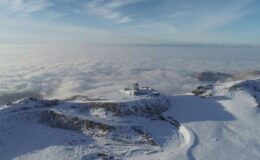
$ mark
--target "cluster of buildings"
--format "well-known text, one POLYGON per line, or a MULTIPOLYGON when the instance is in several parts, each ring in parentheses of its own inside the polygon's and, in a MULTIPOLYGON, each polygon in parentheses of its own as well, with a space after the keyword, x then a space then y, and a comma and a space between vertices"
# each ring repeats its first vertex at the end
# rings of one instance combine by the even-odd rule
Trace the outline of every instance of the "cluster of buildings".
POLYGON ((132 83, 132 88, 125 88, 121 90, 121 92, 127 95, 137 96, 144 95, 155 96, 159 96, 160 94, 159 92, 150 87, 139 87, 139 83, 132 83))

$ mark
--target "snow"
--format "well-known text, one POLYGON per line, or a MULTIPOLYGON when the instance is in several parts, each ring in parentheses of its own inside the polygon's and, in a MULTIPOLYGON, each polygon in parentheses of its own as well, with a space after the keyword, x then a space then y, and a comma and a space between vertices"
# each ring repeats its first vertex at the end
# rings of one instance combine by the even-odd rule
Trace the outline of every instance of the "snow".
POLYGON ((238 81, 222 83, 215 83, 212 87, 207 89, 206 94, 211 93, 211 97, 203 97, 186 94, 166 97, 170 102, 170 107, 157 115, 153 112, 148 115, 143 115, 139 113, 144 110, 137 111, 132 108, 136 105, 146 109, 145 105, 154 108, 158 101, 162 102, 166 102, 164 96, 158 99, 145 97, 126 97, 128 98, 117 97, 115 93, 106 97, 107 101, 102 100, 98 103, 117 102, 122 103, 125 111, 130 109, 137 113, 129 115, 125 114, 121 115, 116 115, 112 112, 108 112, 105 108, 99 107, 94 109, 89 107, 90 101, 66 101, 52 102, 41 100, 24 99, 5 106, 0 107, 0 159, 7 160, 11 159, 20 160, 34 160, 38 159, 49 160, 67 160, 74 159, 83 160, 108 158, 113 159, 160 160, 170 160, 174 159, 183 160, 193 160, 197 159, 202 160, 217 160, 222 159, 251 160, 260 159, 260 130, 258 123, 260 120, 258 104, 260 83, 260 80, 238 81), (80 120, 86 120, 105 125, 115 126, 114 130, 105 132, 96 128, 83 131, 84 132, 55 127, 51 127, 45 124, 39 123, 40 115, 42 111, 51 111, 66 116, 76 117, 80 120), (52 105, 44 108, 43 104, 52 105))
MULTIPOLYGON (((216 84, 212 89, 214 94, 213 97, 207 98, 196 97, 191 95, 181 95, 172 97, 173 107, 166 112, 165 115, 170 115, 176 118, 185 128, 179 130, 185 138, 182 146, 177 146, 173 140, 173 144, 165 147, 164 151, 150 156, 142 156, 135 159, 160 159, 164 160, 181 159, 196 159, 205 160, 209 159, 213 160, 224 159, 246 160, 251 159, 260 159, 260 150, 259 152, 260 144, 260 129, 258 123, 260 119, 258 107, 255 100, 248 88, 243 88, 242 90, 230 91, 230 87, 241 83, 241 81, 224 83, 216 84)), ((249 82, 242 82, 243 84, 249 82)), ((258 81, 258 86, 260 86, 258 81)))

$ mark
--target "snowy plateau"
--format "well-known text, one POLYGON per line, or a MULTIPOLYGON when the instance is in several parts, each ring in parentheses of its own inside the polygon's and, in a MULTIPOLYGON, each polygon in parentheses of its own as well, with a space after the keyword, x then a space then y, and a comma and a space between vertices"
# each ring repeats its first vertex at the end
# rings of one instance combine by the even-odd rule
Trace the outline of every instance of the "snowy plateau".
POLYGON ((112 93, 106 97, 97 97, 75 96, 70 98, 57 100, 48 100, 33 98, 26 98, 0 106, 0 160, 118 160, 130 159, 141 160, 260 160, 260 129, 259 125, 260 119, 260 79, 240 81, 219 82, 206 86, 200 86, 190 93, 172 96, 161 95, 149 95, 129 96, 123 95, 119 92, 112 93))

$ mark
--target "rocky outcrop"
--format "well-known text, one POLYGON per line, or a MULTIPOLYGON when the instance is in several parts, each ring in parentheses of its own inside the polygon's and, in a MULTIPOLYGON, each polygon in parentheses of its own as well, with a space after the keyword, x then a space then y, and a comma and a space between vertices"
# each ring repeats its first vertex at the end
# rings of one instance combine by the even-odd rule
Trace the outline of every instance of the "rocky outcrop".
POLYGON ((102 123, 95 122, 90 120, 82 119, 79 118, 75 116, 76 117, 69 115, 61 114, 54 111, 49 110, 41 112, 40 114, 40 118, 39 122, 42 123, 44 123, 50 126, 50 127, 57 128, 65 129, 69 130, 73 130, 84 133, 86 131, 88 131, 88 133, 93 132, 96 130, 101 131, 105 134, 106 133, 110 131, 115 129, 115 127, 102 123))
POLYGON ((206 97, 211 97, 212 95, 212 91, 211 93, 213 86, 214 85, 208 85, 204 86, 199 86, 192 91, 193 94, 197 96, 206 97))
POLYGON ((249 80, 243 81, 239 83, 237 83, 229 88, 229 91, 232 91, 243 90, 247 92, 254 98, 256 103, 257 103, 257 106, 255 107, 260 108, 260 102, 260 79, 256 79, 258 80, 249 80))
POLYGON ((112 102, 92 102, 88 104, 91 106, 91 110, 103 109, 105 112, 109 112, 114 114, 115 116, 134 115, 158 115, 167 110, 169 106, 169 101, 167 97, 163 96, 159 96, 154 98, 142 99, 133 101, 125 102, 116 102, 118 103, 112 102))
POLYGON ((232 78, 232 74, 230 74, 218 72, 205 71, 205 72, 196 73, 192 76, 198 79, 199 81, 204 82, 211 82, 224 81, 228 79, 232 78))
POLYGON ((242 80, 256 78, 260 76, 260 71, 256 70, 245 70, 247 71, 242 71, 234 73, 228 73, 216 72, 208 71, 200 72, 192 74, 192 76, 202 82, 215 82, 220 81, 237 80, 242 80))

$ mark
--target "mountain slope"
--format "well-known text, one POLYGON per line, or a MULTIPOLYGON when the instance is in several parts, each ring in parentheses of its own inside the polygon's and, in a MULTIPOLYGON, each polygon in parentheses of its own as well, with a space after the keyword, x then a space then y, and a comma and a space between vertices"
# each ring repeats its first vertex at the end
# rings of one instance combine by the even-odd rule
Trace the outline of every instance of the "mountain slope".
POLYGON ((240 81, 221 83, 198 88, 204 91, 199 96, 187 95, 181 95, 172 97, 172 102, 173 106, 163 114, 165 115, 169 115, 176 118, 180 123, 188 129, 191 137, 189 140, 188 145, 184 146, 178 147, 173 143, 165 147, 164 152, 155 154, 148 157, 143 156, 136 159, 161 159, 165 160, 180 159, 198 159, 203 160, 212 159, 210 160, 229 159, 243 160, 254 159, 260 159, 260 136, 260 127, 259 129, 260 112, 258 106, 258 99, 260 83, 260 80, 248 80, 246 81, 240 81))
POLYGON ((167 110, 170 106, 169 102, 167 97, 162 95, 156 96, 130 96, 118 101, 110 100, 91 99, 81 96, 77 96, 64 100, 44 100, 32 98, 26 98, 4 106, 0 107, 0 124, 2 128, 0 131, 0 159, 49 159, 104 159, 108 158, 113 159, 122 159, 136 155, 153 153, 160 151, 160 145, 167 141, 165 134, 158 134, 155 126, 159 125, 165 128, 166 134, 170 134, 177 133, 177 127, 166 121, 161 121, 161 113, 167 110))
POLYGON ((260 119, 259 112, 259 106, 260 80, 249 80, 245 81, 239 81, 220 83, 207 86, 200 86, 195 90, 196 96, 189 94, 171 96, 148 96, 118 97, 112 100, 102 99, 92 99, 82 96, 75 96, 69 99, 63 100, 44 100, 32 98, 28 98, 0 107, 0 159, 34 160, 39 159, 54 160, 58 159, 62 160, 77 159, 81 160, 104 159, 138 159, 157 160, 188 159, 192 160, 197 159, 205 160, 232 159, 242 160, 255 159, 260 159, 260 130, 258 123, 260 119))

